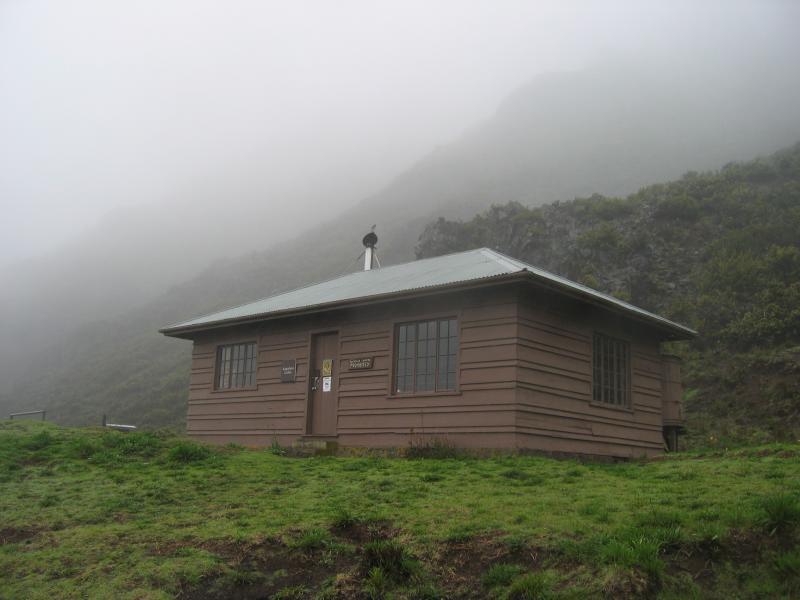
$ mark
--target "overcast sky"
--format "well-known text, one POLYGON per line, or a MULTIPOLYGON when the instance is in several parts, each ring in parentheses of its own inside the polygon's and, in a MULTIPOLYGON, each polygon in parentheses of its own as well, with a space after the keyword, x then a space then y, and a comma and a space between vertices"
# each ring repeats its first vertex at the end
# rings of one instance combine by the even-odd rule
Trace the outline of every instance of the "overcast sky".
POLYGON ((800 13, 793 2, 662 2, 420 1, 227 1, 0 0, 0 265, 44 252, 77 236, 117 206, 151 203, 177 212, 202 194, 207 181, 230 181, 231 196, 245 195, 232 182, 260 179, 259 200, 292 217, 321 215, 361 199, 437 146, 450 141, 468 127, 488 117, 505 96, 540 72, 580 68, 608 56, 677 53, 703 55, 733 49, 756 52, 795 37, 800 13))

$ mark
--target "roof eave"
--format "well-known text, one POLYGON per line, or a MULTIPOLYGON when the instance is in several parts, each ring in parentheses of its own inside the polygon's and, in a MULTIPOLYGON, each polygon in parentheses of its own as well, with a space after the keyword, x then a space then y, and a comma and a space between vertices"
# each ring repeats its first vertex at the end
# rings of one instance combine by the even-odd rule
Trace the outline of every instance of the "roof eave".
POLYGON ((176 326, 162 328, 158 331, 166 336, 186 339, 199 332, 289 317, 316 313, 325 311, 359 306, 445 292, 494 285, 501 282, 516 280, 528 280, 543 286, 554 289, 582 301, 597 305, 623 315, 628 318, 642 322, 663 332, 672 340, 687 340, 697 336, 699 332, 654 314, 644 314, 633 311, 617 304, 613 300, 587 294, 575 288, 541 276, 528 270, 524 270, 473 280, 439 285, 349 299, 253 315, 182 327, 176 326))
POLYGON ((653 313, 642 313, 628 309, 618 304, 611 298, 607 299, 585 293, 573 287, 526 270, 532 281, 545 287, 553 288, 559 292, 588 303, 597 305, 623 315, 628 318, 645 323, 652 327, 668 333, 671 340, 686 340, 695 338, 699 335, 697 331, 653 313))
POLYGON ((463 289, 470 289, 494 285, 501 282, 525 278, 526 272, 515 272, 485 277, 478 280, 470 280, 412 289, 399 292, 392 292, 312 305, 308 306, 220 320, 203 324, 184 326, 172 326, 159 329, 159 333, 170 337, 183 338, 189 338, 191 334, 209 330, 235 326, 295 316, 299 316, 331 310, 361 306, 369 304, 399 300, 409 297, 416 297, 463 289))

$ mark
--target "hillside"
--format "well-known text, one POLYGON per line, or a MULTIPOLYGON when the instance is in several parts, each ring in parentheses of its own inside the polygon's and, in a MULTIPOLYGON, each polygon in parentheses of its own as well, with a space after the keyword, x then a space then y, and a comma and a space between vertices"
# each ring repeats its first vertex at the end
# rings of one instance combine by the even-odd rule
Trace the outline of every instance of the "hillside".
MULTIPOLYGON (((143 425, 182 425, 188 369, 188 344, 164 339, 155 332, 166 324, 354 270, 362 234, 377 222, 383 264, 411 260, 420 231, 434 218, 467 218, 497 202, 516 201, 528 207, 596 192, 611 195, 633 193, 640 186, 677 177, 688 169, 707 169, 769 151, 800 136, 800 83, 787 74, 740 65, 726 70, 674 65, 654 70, 654 64, 604 64, 586 70, 540 76, 510 96, 490 118, 428 155, 375 194, 351 209, 336 209, 346 202, 332 198, 330 211, 289 227, 305 233, 287 242, 269 243, 275 227, 263 207, 215 236, 212 213, 198 212, 190 222, 165 224, 131 216, 123 221, 142 223, 135 238, 121 234, 113 223, 95 239, 110 240, 91 247, 90 260, 66 251, 57 262, 58 276, 35 265, 8 275, 20 285, 6 286, 0 305, 0 414, 23 408, 47 408, 58 422, 79 424, 98 423, 103 413, 143 425), (232 238, 263 240, 266 250, 216 261, 194 278, 200 258, 209 261, 216 242, 232 238)), ((214 206, 232 190, 253 195, 246 184, 221 178, 203 189, 204 202, 214 206)))
POLYGON ((140 598, 320 600, 329 599, 460 600, 494 598, 498 600, 612 598, 696 598, 721 599, 790 598, 800 593, 800 447, 796 444, 703 454, 682 454, 647 462, 600 464, 521 456, 482 458, 443 456, 436 458, 326 457, 300 459, 283 456, 281 447, 257 451, 234 446, 212 449, 173 435, 62 428, 47 424, 0 421, 0 598, 140 598))
POLYGON ((764 159, 728 165, 716 172, 690 173, 670 184, 649 186, 625 198, 592 197, 530 209, 515 203, 496 206, 468 221, 439 220, 428 225, 420 239, 416 254, 420 258, 486 245, 692 326, 701 333, 696 342, 672 348, 685 358, 685 379, 689 437, 694 443, 713 444, 772 439, 798 439, 800 423, 800 144, 764 159))

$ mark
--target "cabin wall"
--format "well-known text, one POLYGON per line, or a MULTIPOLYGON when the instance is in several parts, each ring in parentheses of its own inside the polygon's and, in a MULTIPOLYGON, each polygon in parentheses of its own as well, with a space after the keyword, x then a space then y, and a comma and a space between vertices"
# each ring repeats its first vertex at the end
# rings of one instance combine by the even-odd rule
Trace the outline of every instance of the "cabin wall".
POLYGON ((611 316, 605 311, 546 293, 527 290, 520 294, 518 329, 519 361, 517 376, 518 417, 517 422, 517 445, 522 448, 556 452, 627 457, 656 455, 663 452, 662 418, 664 361, 660 355, 658 337, 645 327, 611 316), (631 405, 628 409, 592 402, 592 341, 594 332, 629 340, 631 352, 631 405))
POLYGON ((528 287, 509 285, 397 302, 378 304, 197 334, 194 345, 187 423, 187 432, 195 438, 218 443, 234 442, 251 446, 264 446, 276 441, 285 446, 307 438, 310 346, 313 333, 338 332, 338 360, 335 368, 337 413, 335 442, 344 447, 405 447, 445 441, 459 447, 536 450, 546 452, 627 457, 655 455, 664 451, 662 430, 665 393, 679 388, 679 381, 667 385, 666 379, 679 377, 659 353, 658 335, 639 324, 609 316, 608 312, 528 287), (460 327, 458 389, 452 392, 392 395, 394 329, 398 323, 436 317, 457 317, 460 327), (592 403, 592 337, 594 330, 631 341, 632 378, 631 408, 625 409, 592 403), (228 391, 213 390, 216 345, 256 340, 258 352, 256 385, 252 389, 228 391), (296 360, 296 381, 288 384, 280 381, 281 361, 296 360), (349 371, 349 359, 374 357, 373 369, 349 371))
POLYGON ((335 311, 330 313, 204 333, 195 338, 187 419, 187 433, 198 439, 220 443, 233 442, 252 446, 269 445, 274 439, 286 446, 306 436, 310 336, 333 330, 339 333, 338 379, 337 443, 342 446, 401 447, 445 441, 456 446, 482 448, 513 448, 515 440, 516 396, 514 379, 516 344, 516 296, 514 290, 493 288, 401 302, 335 311), (452 392, 393 395, 391 391, 394 333, 396 323, 430 318, 457 317, 460 328, 458 389, 452 392), (258 345, 257 383, 252 390, 214 391, 215 354, 217 345, 256 340, 258 345), (296 359, 296 382, 280 383, 281 361, 296 359), (374 357, 373 369, 349 371, 350 358, 374 357))

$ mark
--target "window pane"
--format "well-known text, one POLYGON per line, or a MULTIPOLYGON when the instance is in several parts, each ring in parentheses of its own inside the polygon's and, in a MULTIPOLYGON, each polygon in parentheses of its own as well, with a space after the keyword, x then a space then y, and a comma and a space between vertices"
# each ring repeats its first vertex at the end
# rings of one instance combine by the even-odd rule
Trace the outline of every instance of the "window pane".
POLYGON ((395 386, 396 392, 404 392, 413 391, 413 367, 414 345, 414 327, 409 325, 401 325, 398 330, 397 364, 396 367, 396 379, 395 386))
POLYGON ((231 350, 230 346, 224 346, 221 350, 220 375, 220 382, 219 386, 222 390, 230 387, 230 362, 231 350))
POLYGON ((255 385, 256 365, 257 362, 255 344, 250 343, 246 347, 245 379, 244 384, 246 386, 251 386, 255 385))
POLYGON ((436 355, 435 346, 436 340, 435 336, 436 322, 422 322, 418 324, 416 351, 416 376, 415 387, 416 391, 432 391, 434 388, 435 366, 436 355))
POLYGON ((439 320, 438 339, 437 386, 437 390, 451 390, 455 389, 455 367, 457 351, 457 327, 455 319, 439 320))
POLYGON ((219 390, 224 387, 223 368, 223 353, 224 349, 220 347, 217 350, 216 368, 217 378, 216 386, 219 390))
POLYGON ((227 389, 254 386, 257 367, 257 355, 255 343, 219 346, 217 352, 217 376, 216 385, 217 389, 227 389))
POLYGON ((405 324, 398 326, 395 371, 395 392, 420 392, 456 389, 456 359, 458 347, 458 332, 456 319, 445 319, 405 324))
POLYGON ((630 406, 630 352, 628 342, 599 334, 594 334, 593 338, 592 359, 592 400, 617 406, 630 406))

